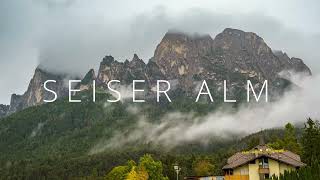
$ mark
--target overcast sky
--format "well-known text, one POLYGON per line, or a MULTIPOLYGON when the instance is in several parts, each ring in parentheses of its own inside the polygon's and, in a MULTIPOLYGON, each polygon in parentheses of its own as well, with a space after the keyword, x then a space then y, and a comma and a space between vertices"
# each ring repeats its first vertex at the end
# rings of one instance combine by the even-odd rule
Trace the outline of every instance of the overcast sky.
POLYGON ((320 25, 319 21, 320 13, 318 9, 320 3, 316 0, 305 1, 291 0, 272 1, 246 0, 221 1, 211 0, 143 0, 139 1, 125 0, 108 1, 66 0, 1 0, 0 6, 0 103, 8 104, 11 93, 24 93, 36 67, 40 63, 50 71, 65 72, 82 75, 91 68, 97 69, 100 61, 106 55, 112 55, 119 60, 131 59, 135 52, 146 61, 151 57, 157 44, 169 29, 173 29, 191 33, 209 33, 213 37, 227 27, 237 28, 247 31, 255 32, 264 39, 272 49, 285 51, 291 56, 302 58, 315 74, 320 72, 318 45, 320 41, 320 25))

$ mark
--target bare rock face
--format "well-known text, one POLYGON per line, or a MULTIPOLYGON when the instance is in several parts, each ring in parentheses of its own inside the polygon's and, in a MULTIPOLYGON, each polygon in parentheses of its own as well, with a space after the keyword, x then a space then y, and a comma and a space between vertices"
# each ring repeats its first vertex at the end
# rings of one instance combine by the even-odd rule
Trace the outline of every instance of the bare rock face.
POLYGON ((10 107, 8 113, 10 114, 24 109, 31 106, 39 105, 44 103, 43 99, 53 99, 54 95, 51 93, 45 90, 43 86, 45 81, 50 80, 56 80, 56 83, 49 83, 48 82, 47 87, 57 93, 58 97, 62 97, 67 95, 68 93, 67 84, 64 80, 65 76, 61 75, 57 75, 50 73, 47 72, 43 70, 38 67, 35 71, 34 75, 30 82, 27 90, 23 95, 19 95, 13 94, 11 97, 10 107))
POLYGON ((180 33, 167 33, 162 40, 155 51, 154 60, 160 68, 161 72, 168 78, 179 78, 183 76, 191 76, 203 74, 208 74, 212 77, 215 74, 223 75, 220 73, 238 72, 252 76, 257 76, 258 79, 266 79, 273 80, 277 78, 279 72, 286 70, 304 71, 311 75, 310 69, 305 65, 301 59, 293 58, 290 59, 288 56, 282 56, 278 54, 274 54, 269 46, 265 43, 263 39, 254 33, 241 31, 236 29, 227 28, 213 39, 209 36, 190 36, 180 33), (218 72, 221 70, 225 70, 226 71, 218 72))
POLYGON ((278 76, 279 72, 287 70, 293 70, 301 72, 303 71, 311 74, 310 69, 304 64, 302 60, 298 60, 294 58, 290 58, 284 54, 283 56, 276 54, 274 54, 269 46, 265 43, 263 39, 254 33, 250 32, 246 32, 239 30, 227 28, 222 33, 218 34, 214 40, 214 49, 221 50, 225 61, 225 66, 229 69, 233 69, 237 68, 241 71, 251 72, 255 72, 259 77, 261 79, 275 80, 278 76))
POLYGON ((91 87, 92 89, 93 81, 94 79, 95 81, 96 77, 94 69, 90 69, 89 71, 84 77, 81 81, 82 82, 78 85, 80 86, 79 88, 81 91, 90 89, 91 87))
POLYGON ((154 54, 154 60, 159 67, 161 71, 168 79, 172 79, 177 78, 183 76, 193 75, 201 71, 201 61, 203 57, 211 53, 212 51, 213 40, 209 35, 201 36, 198 35, 190 36, 181 33, 167 32, 164 37, 160 43, 157 47, 154 54))
POLYGON ((106 58, 105 56, 100 64, 100 66, 97 79, 98 79, 100 84, 105 84, 109 81, 115 79, 119 80, 123 80, 123 76, 125 72, 124 65, 125 64, 114 60, 114 57, 110 56, 106 56, 106 58))
POLYGON ((111 56, 106 56, 100 64, 97 80, 99 84, 106 85, 108 81, 113 80, 120 80, 123 84, 128 84, 132 82, 132 80, 138 79, 142 80, 146 79, 145 75, 146 69, 146 65, 143 60, 142 60, 135 54, 132 60, 130 61, 126 60, 125 62, 121 62, 117 61, 111 56))
POLYGON ((9 110, 9 105, 6 105, 0 104, 0 118, 5 117, 7 114, 9 110))
POLYGON ((244 32, 240 30, 233 29, 227 28, 222 33, 218 34, 214 40, 214 47, 217 51, 221 51, 224 62, 224 66, 229 70, 233 70, 237 69, 238 71, 257 74, 259 79, 263 79, 274 80, 282 69, 280 60, 273 54, 271 48, 269 48, 262 38, 258 36, 254 33, 248 32, 244 32))
MULTIPOLYGON (((137 54, 134 54, 134 56, 132 60, 128 63, 128 61, 126 61, 127 63, 125 65, 126 72, 130 74, 127 75, 127 77, 137 79, 145 79, 145 71, 146 65, 143 60, 138 57, 137 54)), ((130 82, 130 79, 129 80, 130 82)))
POLYGON ((136 54, 131 61, 119 62, 115 60, 112 56, 106 56, 101 63, 97 79, 102 84, 106 84, 109 80, 116 79, 126 84, 131 83, 133 79, 144 79, 148 84, 149 89, 153 89, 157 80, 162 79, 176 82, 177 86, 176 89, 179 89, 190 95, 193 95, 195 83, 205 80, 213 83, 216 82, 217 89, 221 89, 223 80, 227 80, 231 85, 230 90, 235 96, 239 94, 233 89, 244 88, 246 85, 246 80, 249 79, 254 83, 254 88, 260 88, 264 80, 268 80, 272 89, 276 89, 281 87, 273 85, 282 83, 279 72, 293 70, 311 75, 310 69, 305 65, 301 59, 295 58, 290 58, 285 54, 274 53, 270 47, 265 43, 263 39, 254 33, 241 31, 236 29, 227 28, 213 39, 208 35, 188 35, 177 32, 167 32, 157 47, 151 60, 146 65, 136 54))
POLYGON ((151 60, 147 63, 145 71, 145 77, 147 82, 150 86, 151 87, 155 86, 157 80, 166 80, 167 78, 161 71, 158 65, 152 60, 151 60))
POLYGON ((304 73, 308 75, 310 75, 312 74, 310 69, 304 64, 303 60, 294 57, 290 58, 287 54, 281 51, 274 51, 274 53, 281 61, 283 67, 288 70, 292 70, 299 73, 304 73))
POLYGON ((22 95, 12 94, 11 97, 10 105, 9 110, 7 115, 8 115, 23 109, 24 104, 23 101, 23 97, 22 95))

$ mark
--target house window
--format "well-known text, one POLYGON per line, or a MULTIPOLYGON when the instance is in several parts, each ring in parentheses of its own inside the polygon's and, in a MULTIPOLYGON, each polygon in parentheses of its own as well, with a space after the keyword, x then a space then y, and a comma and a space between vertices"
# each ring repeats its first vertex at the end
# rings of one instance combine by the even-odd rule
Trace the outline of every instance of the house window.
POLYGON ((233 175, 233 169, 229 169, 225 171, 226 175, 233 175))
POLYGON ((270 175, 269 174, 265 174, 265 179, 269 179, 270 177, 270 175))
POLYGON ((259 160, 259 167, 262 168, 269 168, 268 159, 269 158, 264 157, 260 159, 259 160))

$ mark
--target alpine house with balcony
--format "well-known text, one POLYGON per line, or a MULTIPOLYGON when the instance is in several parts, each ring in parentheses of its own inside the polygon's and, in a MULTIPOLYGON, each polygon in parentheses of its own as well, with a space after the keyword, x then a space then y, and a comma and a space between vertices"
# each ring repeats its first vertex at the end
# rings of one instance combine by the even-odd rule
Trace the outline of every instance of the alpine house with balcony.
POLYGON ((223 168, 225 175, 225 180, 262 180, 271 178, 273 175, 278 176, 286 171, 290 171, 295 170, 306 165, 301 161, 300 156, 290 151, 284 150, 275 150, 271 148, 266 145, 259 145, 254 148, 248 151, 239 152, 228 158, 227 163, 223 168))

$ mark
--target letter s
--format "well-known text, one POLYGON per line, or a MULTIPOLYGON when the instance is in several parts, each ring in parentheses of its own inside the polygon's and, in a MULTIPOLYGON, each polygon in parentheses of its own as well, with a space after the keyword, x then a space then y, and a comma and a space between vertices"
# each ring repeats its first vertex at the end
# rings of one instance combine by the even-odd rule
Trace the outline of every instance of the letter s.
POLYGON ((44 82, 44 89, 47 91, 52 93, 53 95, 54 93, 54 98, 52 100, 48 100, 44 99, 44 102, 53 102, 57 99, 57 95, 55 91, 48 89, 46 85, 48 84, 46 83, 52 82, 56 83, 56 81, 54 80, 48 80, 44 82))

